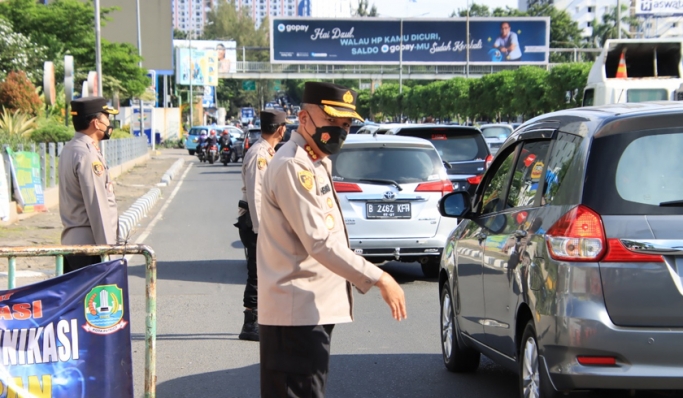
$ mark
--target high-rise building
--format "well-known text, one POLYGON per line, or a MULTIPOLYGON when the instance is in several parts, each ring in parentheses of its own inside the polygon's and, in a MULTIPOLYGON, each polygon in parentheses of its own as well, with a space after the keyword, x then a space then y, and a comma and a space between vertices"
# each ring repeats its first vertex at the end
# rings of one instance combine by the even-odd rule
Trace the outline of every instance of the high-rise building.
MULTIPOLYGON (((585 38, 591 38, 593 31, 594 23, 602 23, 604 14, 613 12, 617 4, 617 0, 518 0, 518 8, 522 11, 526 11, 528 8, 538 4, 549 4, 554 5, 557 9, 566 11, 573 20, 577 22, 579 27, 582 31, 585 38)), ((643 19, 638 25, 633 27, 632 35, 639 38, 676 37, 683 37, 683 18, 679 17, 659 17, 661 18, 643 19)), ((621 0, 622 6, 631 4, 630 0, 621 0)), ((628 26, 624 26, 624 30, 630 30, 628 26)), ((552 48, 555 43, 549 43, 552 48)))
POLYGON ((172 6, 173 27, 186 33, 193 32, 193 37, 198 37, 202 34, 204 25, 207 23, 207 13, 216 7, 219 1, 226 1, 224 0, 171 0, 172 6))
POLYGON ((351 17, 353 12, 357 6, 358 0, 236 0, 235 2, 237 9, 247 7, 257 26, 261 24, 266 17, 309 17, 338 18, 351 17))

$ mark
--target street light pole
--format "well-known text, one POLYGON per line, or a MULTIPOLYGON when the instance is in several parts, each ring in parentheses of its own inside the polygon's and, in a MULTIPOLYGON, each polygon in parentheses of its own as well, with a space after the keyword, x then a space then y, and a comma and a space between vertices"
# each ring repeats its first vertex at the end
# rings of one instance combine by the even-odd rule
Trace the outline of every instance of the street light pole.
POLYGON ((403 64, 402 65, 403 59, 402 55, 403 51, 403 18, 401 18, 400 21, 400 40, 399 61, 399 91, 400 95, 402 93, 402 89, 403 73, 402 74, 403 64))
POLYGON ((193 96, 193 72, 194 66, 193 59, 192 38, 194 31, 193 27, 192 4, 193 0, 189 0, 189 10, 190 20, 189 25, 190 29, 189 40, 189 46, 190 62, 189 69, 190 89, 189 100, 190 112, 190 116, 189 127, 191 130, 193 123, 193 109, 194 105, 193 96))
MULTIPOLYGON (((136 8, 137 30, 137 36, 138 54, 140 58, 139 63, 139 67, 142 68, 142 52, 141 45, 142 47, 141 36, 141 23, 140 4, 140 0, 136 0, 136 8)), ((142 96, 139 99, 139 111, 140 135, 144 137, 144 114, 143 101, 142 96)), ((153 152, 155 149, 155 138, 150 119, 150 139, 151 145, 153 152)))
POLYGON ((617 24, 617 28, 618 32, 617 33, 618 39, 621 39, 622 37, 621 26, 621 13, 620 0, 617 0, 617 10, 616 14, 617 24))
POLYGON ((466 77, 469 78, 470 67, 469 62, 470 64, 470 28, 469 24, 470 20, 470 9, 469 0, 467 3, 466 26, 466 77))
POLYGON ((103 96, 102 89, 102 72, 101 49, 101 31, 100 8, 100 0, 94 0, 95 14, 95 22, 96 56, 96 61, 97 85, 96 89, 99 96, 103 96))

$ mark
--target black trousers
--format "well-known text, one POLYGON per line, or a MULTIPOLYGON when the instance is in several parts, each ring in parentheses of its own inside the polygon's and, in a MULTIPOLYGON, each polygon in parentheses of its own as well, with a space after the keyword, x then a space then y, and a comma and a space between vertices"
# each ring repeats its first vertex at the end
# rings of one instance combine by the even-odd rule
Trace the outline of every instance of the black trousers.
POLYGON ((64 273, 71 272, 84 267, 102 262, 102 261, 100 256, 87 256, 81 255, 79 256, 64 256, 64 273))
MULTIPOLYGON (((243 301, 244 307, 253 309, 257 307, 257 277, 256 258, 257 236, 251 228, 240 227, 239 230, 240 239, 246 249, 247 261, 247 280, 244 292, 243 301)), ((247 213, 247 217, 249 217, 249 213, 247 213)))
POLYGON ((277 326, 259 325, 260 363, 260 385, 262 398, 324 398, 326 381, 329 368, 330 348, 332 333, 334 325, 301 326, 277 326))

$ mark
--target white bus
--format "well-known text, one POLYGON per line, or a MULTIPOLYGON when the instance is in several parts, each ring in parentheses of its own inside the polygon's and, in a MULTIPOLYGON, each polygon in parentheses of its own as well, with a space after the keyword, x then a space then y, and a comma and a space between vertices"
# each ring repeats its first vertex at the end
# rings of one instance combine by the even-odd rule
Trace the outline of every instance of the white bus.
POLYGON ((683 39, 623 39, 621 40, 607 40, 602 52, 595 62, 589 74, 586 88, 584 89, 583 106, 651 101, 677 100, 677 91, 682 91, 683 76, 681 64, 683 51, 683 39), (616 77, 622 53, 625 57, 627 78, 616 77))

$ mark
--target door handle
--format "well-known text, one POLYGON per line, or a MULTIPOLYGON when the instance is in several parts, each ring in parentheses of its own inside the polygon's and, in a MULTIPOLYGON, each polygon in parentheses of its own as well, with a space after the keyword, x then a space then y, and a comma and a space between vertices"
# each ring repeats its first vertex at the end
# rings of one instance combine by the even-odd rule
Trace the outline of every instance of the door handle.
POLYGON ((518 230, 514 232, 513 236, 518 239, 521 239, 526 237, 527 236, 527 232, 523 230, 518 230))

